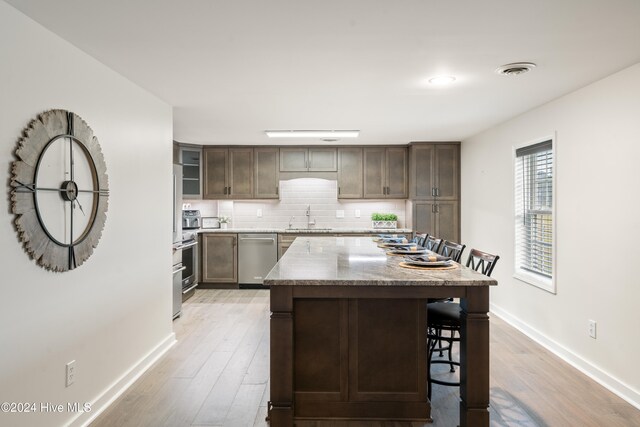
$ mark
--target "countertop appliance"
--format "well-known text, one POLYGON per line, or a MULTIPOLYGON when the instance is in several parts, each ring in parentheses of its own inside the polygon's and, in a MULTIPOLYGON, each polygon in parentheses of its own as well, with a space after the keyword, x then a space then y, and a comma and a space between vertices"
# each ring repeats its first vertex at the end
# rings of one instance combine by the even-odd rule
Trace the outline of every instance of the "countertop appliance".
POLYGON ((221 228, 220 224, 219 219, 218 217, 202 217, 201 222, 201 228, 206 229, 219 229, 221 228))
POLYGON ((277 234, 271 233, 243 233, 238 235, 238 277, 240 285, 245 285, 262 286, 264 279, 277 262, 277 234))
POLYGON ((182 229, 186 230, 187 229, 197 229, 201 227, 201 215, 199 210, 184 210, 182 213, 182 229))

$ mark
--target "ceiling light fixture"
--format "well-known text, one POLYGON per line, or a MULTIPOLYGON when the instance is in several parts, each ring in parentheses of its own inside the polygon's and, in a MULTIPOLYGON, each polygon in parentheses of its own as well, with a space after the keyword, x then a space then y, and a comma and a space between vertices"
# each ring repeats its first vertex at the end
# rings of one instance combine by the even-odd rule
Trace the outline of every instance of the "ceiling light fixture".
POLYGON ((453 83, 456 79, 455 77, 451 76, 437 76, 428 80, 430 84, 441 86, 443 85, 447 85, 453 83))
POLYGON ((357 138, 359 135, 359 130, 267 130, 265 132, 269 138, 328 138, 332 139, 343 138, 357 138))
POLYGON ((535 63, 527 62, 520 62, 514 63, 506 64, 497 68, 495 72, 501 75, 515 76, 526 73, 530 71, 537 66, 535 63))

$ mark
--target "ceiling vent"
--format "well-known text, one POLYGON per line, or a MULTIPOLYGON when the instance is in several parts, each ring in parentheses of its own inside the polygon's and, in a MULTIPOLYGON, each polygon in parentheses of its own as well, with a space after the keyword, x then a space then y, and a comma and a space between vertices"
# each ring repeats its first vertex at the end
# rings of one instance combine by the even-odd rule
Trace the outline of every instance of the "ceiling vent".
POLYGON ((521 62, 517 63, 512 63, 501 66, 496 69, 496 73, 503 75, 514 76, 526 73, 530 71, 537 66, 536 64, 528 62, 521 62))

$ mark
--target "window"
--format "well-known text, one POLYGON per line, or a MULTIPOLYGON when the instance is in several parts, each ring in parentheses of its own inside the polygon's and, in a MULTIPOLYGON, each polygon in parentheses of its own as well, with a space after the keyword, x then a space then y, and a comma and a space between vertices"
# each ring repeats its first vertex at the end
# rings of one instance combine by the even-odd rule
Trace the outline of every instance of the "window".
POLYGON ((516 234, 515 251, 515 277, 546 290, 555 293, 554 274, 554 212, 553 208, 554 178, 554 162, 553 139, 546 139, 542 141, 516 148, 515 153, 515 229, 516 234))

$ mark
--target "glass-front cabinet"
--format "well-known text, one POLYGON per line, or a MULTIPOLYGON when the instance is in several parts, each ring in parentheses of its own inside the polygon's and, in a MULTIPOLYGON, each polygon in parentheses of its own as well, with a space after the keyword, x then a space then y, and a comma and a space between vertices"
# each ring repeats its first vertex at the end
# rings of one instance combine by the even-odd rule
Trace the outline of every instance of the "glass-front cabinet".
POLYGON ((185 147, 181 147, 181 161, 183 168, 183 198, 188 199, 197 199, 202 197, 202 181, 201 166, 202 150, 198 148, 185 147))

